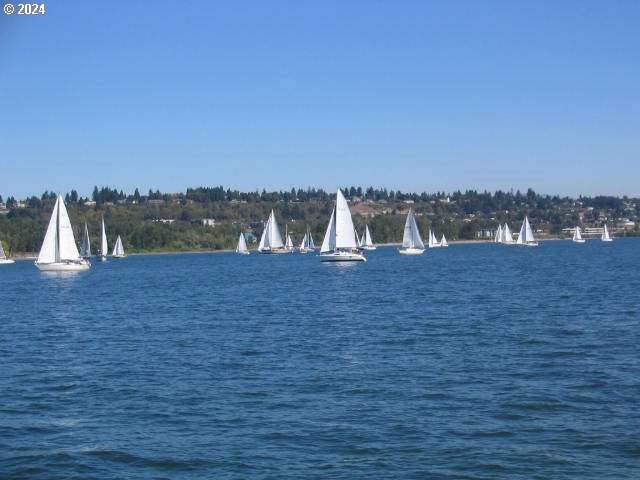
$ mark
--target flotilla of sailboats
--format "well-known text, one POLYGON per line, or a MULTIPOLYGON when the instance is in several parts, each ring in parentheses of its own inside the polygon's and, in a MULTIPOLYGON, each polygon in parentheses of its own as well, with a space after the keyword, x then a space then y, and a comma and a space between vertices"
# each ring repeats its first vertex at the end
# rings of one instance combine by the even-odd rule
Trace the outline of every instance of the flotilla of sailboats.
POLYGON ((407 218, 405 224, 403 238, 402 247, 398 250, 400 254, 407 255, 419 255, 424 253, 425 247, 420 234, 412 209, 410 209, 407 215, 407 218))
MULTIPOLYGON (((82 271, 90 268, 91 246, 88 226, 85 221, 81 248, 78 252, 69 216, 63 198, 58 194, 45 235, 40 252, 35 264, 41 271, 82 271)), ((364 228, 361 238, 355 229, 348 204, 341 190, 337 189, 336 200, 320 251, 320 258, 322 262, 366 261, 363 251, 376 249, 368 225, 364 228)), ((287 241, 283 242, 273 209, 272 209, 259 242, 258 252, 270 254, 290 253, 295 250, 292 238, 286 225, 285 236, 287 241)), ((425 246, 420 234, 413 210, 409 209, 405 223, 402 244, 399 253, 405 255, 419 255, 425 252, 425 246)), ((494 239, 494 243, 534 246, 539 245, 526 215, 515 242, 507 223, 498 226, 494 239)), ((107 240, 104 216, 101 222, 101 240, 96 259, 100 261, 107 261, 107 240)), ((316 248, 308 225, 299 248, 300 253, 313 252, 316 248)), ((444 233, 439 242, 430 228, 428 244, 428 248, 449 247, 444 233)), ((118 234, 112 253, 113 258, 122 258, 126 257, 121 236, 118 234)), ((244 233, 240 233, 235 252, 241 255, 250 255, 244 233)), ((580 226, 575 226, 572 241, 578 243, 585 243, 580 226)), ((0 241, 0 264, 15 263, 7 257, 0 241)), ((604 224, 601 236, 603 242, 613 242, 606 224, 604 224)))
POLYGON ((336 197, 336 203, 330 218, 320 252, 320 259, 324 262, 367 261, 362 252, 358 248, 357 239, 349 207, 345 198, 340 189, 338 189, 336 197))

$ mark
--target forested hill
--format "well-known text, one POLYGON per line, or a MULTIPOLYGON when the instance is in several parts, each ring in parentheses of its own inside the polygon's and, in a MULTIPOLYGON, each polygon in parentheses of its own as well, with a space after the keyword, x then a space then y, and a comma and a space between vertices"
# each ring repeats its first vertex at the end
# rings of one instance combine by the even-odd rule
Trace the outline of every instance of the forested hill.
MULTIPOLYGON (((297 244, 309 224, 317 244, 321 242, 336 194, 313 188, 274 192, 245 192, 218 187, 189 188, 185 193, 164 193, 150 191, 143 195, 137 189, 131 194, 110 187, 94 188, 91 198, 83 198, 74 190, 64 195, 78 243, 85 220, 92 236, 92 247, 96 249, 100 220, 104 215, 110 245, 120 233, 128 252, 207 250, 233 248, 240 230, 260 237, 262 226, 272 208, 283 232, 286 224, 297 244)), ((579 224, 584 227, 602 227, 605 221, 617 235, 635 235, 639 233, 640 199, 605 196, 571 198, 536 194, 531 188, 526 192, 497 192, 411 193, 382 189, 350 187, 343 190, 350 204, 355 224, 360 232, 367 222, 377 243, 401 242, 406 212, 413 207, 424 238, 431 227, 438 236, 444 233, 450 240, 487 238, 499 223, 509 222, 512 229, 517 230, 524 216, 528 215, 534 228, 542 237, 567 235, 563 230, 579 224)), ((55 193, 46 192, 41 195, 22 199, 0 197, 0 239, 9 251, 15 253, 33 253, 39 250, 56 197, 55 193)))

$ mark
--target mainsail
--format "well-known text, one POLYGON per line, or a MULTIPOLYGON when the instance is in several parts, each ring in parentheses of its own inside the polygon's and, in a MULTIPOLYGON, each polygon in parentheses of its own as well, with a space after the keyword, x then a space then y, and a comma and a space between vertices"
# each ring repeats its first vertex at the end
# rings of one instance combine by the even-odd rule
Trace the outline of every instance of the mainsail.
POLYGON ((82 257, 90 257, 91 255, 91 251, 89 235, 88 228, 86 223, 85 221, 84 230, 84 234, 80 253, 81 253, 82 257))
POLYGON ((420 234, 415 218, 411 209, 410 209, 406 220, 404 230, 402 247, 407 248, 411 248, 424 249, 424 244, 421 238, 420 234))
POLYGON ((503 243, 503 231, 501 225, 499 225, 497 230, 496 233, 494 241, 496 243, 503 243))
POLYGON ((241 253, 248 252, 248 250, 245 237, 243 233, 240 233, 236 250, 237 253, 241 253))
POLYGON ((115 257, 121 257, 125 255, 125 254, 122 241, 120 235, 118 235, 112 254, 115 257))

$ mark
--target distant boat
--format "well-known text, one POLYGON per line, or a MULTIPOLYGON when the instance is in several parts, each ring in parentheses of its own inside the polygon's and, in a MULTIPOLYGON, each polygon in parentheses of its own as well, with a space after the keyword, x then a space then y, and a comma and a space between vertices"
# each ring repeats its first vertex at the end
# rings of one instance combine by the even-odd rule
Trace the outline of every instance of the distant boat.
POLYGON ((77 247, 71 224, 62 196, 58 195, 43 242, 38 258, 34 264, 42 271, 77 271, 88 270, 91 264, 80 256, 77 247))
POLYGON ((496 234, 494 240, 495 243, 503 243, 503 232, 502 227, 503 226, 499 225, 497 231, 496 229, 496 234))
POLYGON ((237 246, 235 252, 241 255, 249 255, 250 253, 247 247, 246 240, 244 235, 245 234, 241 232, 239 237, 237 246))
POLYGON ((529 246, 530 247, 538 246, 538 242, 535 240, 527 215, 522 224, 518 238, 516 242, 517 245, 529 246))
POLYGON ((275 217, 274 211, 272 210, 261 237, 258 248, 258 252, 264 254, 278 254, 291 253, 291 250, 286 249, 275 217))
POLYGON ((505 222, 504 226, 502 229, 502 243, 510 245, 515 244, 512 234, 507 223, 505 222))
POLYGON ((437 248, 441 246, 439 242, 437 241, 436 237, 430 229, 429 232, 429 236, 428 247, 431 248, 437 248))
POLYGON ((331 216, 323 241, 320 253, 320 259, 324 262, 367 261, 362 252, 357 250, 357 244, 354 226, 348 204, 339 188, 336 197, 336 204, 332 212, 331 216))
POLYGON ((315 251, 315 247, 311 233, 310 229, 307 225, 307 230, 303 238, 299 249, 300 253, 307 253, 315 251))
POLYGON ((121 258, 125 258, 126 256, 123 246, 123 244, 120 235, 118 235, 112 254, 112 257, 120 259, 121 258))
POLYGON ((412 209, 410 209, 407 216, 404 229, 402 248, 398 249, 400 254, 409 255, 419 255, 424 253, 425 247, 420 234, 412 209))
POLYGON ((614 240, 613 239, 609 234, 609 232, 606 224, 605 223, 603 230, 602 236, 601 237, 601 241, 606 242, 611 242, 614 240))
POLYGON ((103 262, 107 260, 108 246, 105 225, 103 216, 102 220, 101 231, 101 241, 100 248, 96 256, 96 260, 103 262))
POLYGON ((574 230, 574 234, 572 240, 575 243, 585 243, 585 239, 582 238, 581 231, 579 226, 576 226, 574 230))
POLYGON ((15 263, 15 261, 11 259, 8 258, 5 253, 2 243, 2 241, 0 241, 0 265, 5 264, 11 264, 15 263))
POLYGON ((440 242, 440 246, 443 247, 448 247, 449 245, 444 234, 443 234, 440 242))
POLYGON ((362 244, 360 239, 360 235, 358 233, 357 228, 356 230, 354 226, 354 235, 356 243, 358 249, 362 249, 362 244))
POLYGON ((362 236, 360 243, 361 247, 365 250, 376 250, 376 246, 374 244, 372 240, 371 234, 369 230, 368 225, 365 225, 365 230, 362 236))
POLYGON ((286 240, 285 245, 285 249, 291 252, 293 252, 295 249, 293 242, 289 233, 288 232, 288 226, 286 226, 286 234, 285 236, 286 240))
POLYGON ((89 235, 88 228, 86 223, 85 221, 84 230, 84 234, 82 243, 80 251, 80 254, 83 258, 88 259, 91 257, 91 251, 89 235))

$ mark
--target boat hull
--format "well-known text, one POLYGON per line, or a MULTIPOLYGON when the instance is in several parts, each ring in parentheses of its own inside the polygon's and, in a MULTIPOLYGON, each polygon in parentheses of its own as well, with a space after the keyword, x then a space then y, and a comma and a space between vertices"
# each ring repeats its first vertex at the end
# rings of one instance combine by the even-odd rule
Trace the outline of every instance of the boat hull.
POLYGON ((259 253, 264 254, 288 254, 293 253, 293 250, 281 249, 276 249, 272 250, 268 249, 270 250, 259 250, 259 253))
POLYGON ((242 256, 250 255, 250 252, 248 251, 237 251, 236 253, 239 255, 244 255, 242 256))
POLYGON ((300 248, 299 251, 301 253, 309 253, 314 252, 314 249, 302 248, 300 248))
POLYGON ((127 255, 112 255, 112 258, 117 259, 121 259, 126 258, 127 255))
POLYGON ((378 248, 375 246, 365 246, 361 247, 363 250, 372 251, 372 250, 376 250, 378 248))
POLYGON ((573 239, 575 240, 571 240, 575 243, 577 243, 582 244, 586 242, 586 240, 584 239, 573 239))
POLYGON ((366 259, 363 254, 359 253, 349 252, 334 252, 330 253, 324 253, 320 254, 320 258, 322 262, 356 262, 354 261, 366 262, 366 259))
POLYGON ((89 262, 68 262, 52 263, 40 264, 36 261, 35 264, 39 270, 44 271, 84 271, 89 269, 91 265, 89 262))
POLYGON ((601 241, 606 242, 613 242, 613 239, 611 238, 607 238, 609 239, 601 239, 601 241))
POLYGON ((15 263, 15 261, 11 259, 0 259, 0 265, 5 264, 11 264, 15 263))
POLYGON ((403 249, 398 249, 399 254, 406 255, 420 255, 424 253, 424 249, 410 248, 407 248, 403 249))

